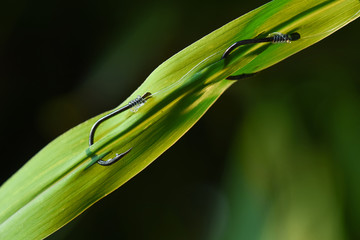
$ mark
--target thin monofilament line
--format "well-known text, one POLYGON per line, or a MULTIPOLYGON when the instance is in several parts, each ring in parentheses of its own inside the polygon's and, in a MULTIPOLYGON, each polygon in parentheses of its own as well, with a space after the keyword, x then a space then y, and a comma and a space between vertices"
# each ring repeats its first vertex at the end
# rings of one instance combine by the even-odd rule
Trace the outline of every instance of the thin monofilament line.
POLYGON ((338 30, 349 23, 348 21, 351 19, 355 20, 358 15, 360 15, 360 10, 359 10, 345 21, 344 21, 345 23, 339 26, 337 26, 333 28, 323 32, 307 36, 303 37, 302 38, 302 39, 306 39, 315 38, 321 36, 325 34, 330 34, 338 30))
POLYGON ((183 82, 188 75, 192 72, 200 65, 206 61, 210 58, 217 54, 221 52, 222 51, 218 51, 209 56, 201 61, 192 68, 178 80, 177 81, 162 89, 152 94, 152 96, 154 96, 161 93, 165 92, 173 88, 183 82))
MULTIPOLYGON (((288 43, 294 40, 294 41, 298 39, 297 33, 289 34, 284 34, 276 32, 275 32, 273 36, 270 36, 266 38, 258 39, 250 39, 244 40, 237 42, 232 45, 226 50, 222 56, 221 60, 228 56, 232 50, 236 48, 241 45, 260 43, 272 42, 273 43, 288 43)), ((178 80, 177 81, 162 89, 152 94, 152 96, 168 91, 182 83, 189 74, 195 70, 198 66, 207 61, 207 60, 215 55, 219 54, 222 51, 217 51, 211 55, 201 61, 192 68, 178 80)))

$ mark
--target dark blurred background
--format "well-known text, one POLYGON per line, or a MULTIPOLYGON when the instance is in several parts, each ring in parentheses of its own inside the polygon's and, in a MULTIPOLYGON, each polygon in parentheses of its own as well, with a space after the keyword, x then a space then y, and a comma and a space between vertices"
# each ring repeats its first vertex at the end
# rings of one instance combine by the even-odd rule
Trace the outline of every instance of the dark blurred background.
MULTIPOLYGON (((201 239, 207 240, 236 239, 256 240, 360 239, 359 223, 360 219, 360 91, 358 45, 360 21, 356 21, 321 42, 264 71, 251 79, 240 81, 230 88, 197 124, 171 148, 147 168, 119 189, 93 206, 69 224, 48 239, 201 239), (105 224, 106 228, 97 228, 105 224)), ((3 157, 0 176, 2 183, 43 147, 63 132, 92 117, 116 106, 132 93, 157 66, 176 53, 205 35, 268 1, 207 1, 203 3, 187 0, 173 2, 162 0, 152 1, 70 1, 21 0, 17 1, 0 1, 1 144, 3 157)))

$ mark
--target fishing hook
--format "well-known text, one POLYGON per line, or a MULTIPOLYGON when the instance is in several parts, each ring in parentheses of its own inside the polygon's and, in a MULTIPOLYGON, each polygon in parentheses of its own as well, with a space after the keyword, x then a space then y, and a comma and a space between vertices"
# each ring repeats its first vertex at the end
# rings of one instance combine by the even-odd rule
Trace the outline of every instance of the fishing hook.
MULTIPOLYGON (((299 39, 300 39, 300 34, 296 32, 295 33, 287 34, 276 33, 272 36, 264 38, 253 39, 249 39, 243 40, 236 42, 226 49, 221 58, 222 59, 224 59, 229 56, 231 52, 232 52, 240 46, 247 45, 247 44, 264 43, 268 42, 273 43, 290 43, 291 41, 295 41, 299 39)), ((233 80, 237 80, 246 78, 254 75, 257 73, 252 73, 248 74, 244 74, 232 76, 227 77, 226 79, 233 80)))
MULTIPOLYGON (((134 108, 133 112, 134 111, 138 111, 136 110, 143 105, 152 95, 149 91, 142 96, 139 96, 135 99, 131 101, 126 105, 97 120, 93 126, 92 126, 89 137, 89 146, 92 146, 94 143, 94 135, 96 130, 101 123, 116 115, 129 109, 134 108)), ((126 151, 120 154, 116 153, 116 156, 113 158, 105 161, 101 159, 98 160, 97 163, 103 166, 108 166, 114 163, 123 157, 127 154, 133 149, 131 148, 126 151)))

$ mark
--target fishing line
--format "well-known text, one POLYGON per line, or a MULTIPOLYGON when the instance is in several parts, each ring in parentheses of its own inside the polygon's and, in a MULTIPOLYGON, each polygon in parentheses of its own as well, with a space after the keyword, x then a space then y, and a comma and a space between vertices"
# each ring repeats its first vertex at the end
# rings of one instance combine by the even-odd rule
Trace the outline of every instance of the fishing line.
POLYGON ((355 20, 355 16, 356 17, 360 14, 360 10, 359 10, 345 21, 344 21, 345 23, 339 26, 337 26, 326 31, 319 33, 303 37, 301 38, 303 39, 307 39, 319 37, 325 34, 330 34, 338 30, 344 26, 345 25, 349 23, 348 21, 352 19, 355 20))

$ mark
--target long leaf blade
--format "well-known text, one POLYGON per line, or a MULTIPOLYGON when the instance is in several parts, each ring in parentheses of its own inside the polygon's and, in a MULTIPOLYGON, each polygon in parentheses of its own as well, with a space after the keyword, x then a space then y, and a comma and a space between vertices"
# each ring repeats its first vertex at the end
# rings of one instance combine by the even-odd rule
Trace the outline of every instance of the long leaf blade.
POLYGON ((0 188, 0 239, 25 239, 42 238, 52 233, 78 215, 100 199, 116 189, 147 166, 185 134, 228 87, 235 82, 224 79, 229 75, 256 72, 266 68, 313 44, 334 32, 359 16, 360 4, 358 0, 336 0, 318 1, 280 0, 271 2, 239 18, 210 34, 177 54, 158 67, 147 79, 125 102, 129 101, 137 96, 149 91, 154 95, 137 113, 127 112, 106 121, 96 133, 96 142, 92 147, 88 147, 88 137, 91 127, 103 114, 87 121, 60 136, 42 150, 0 188), (273 32, 300 32, 301 39, 291 44, 261 44, 240 48, 232 53, 229 59, 221 60, 221 56, 225 49, 238 40, 268 35, 273 32), (109 153, 122 152, 134 146, 130 154, 111 167, 103 167, 96 165, 88 167, 91 162, 109 153))

